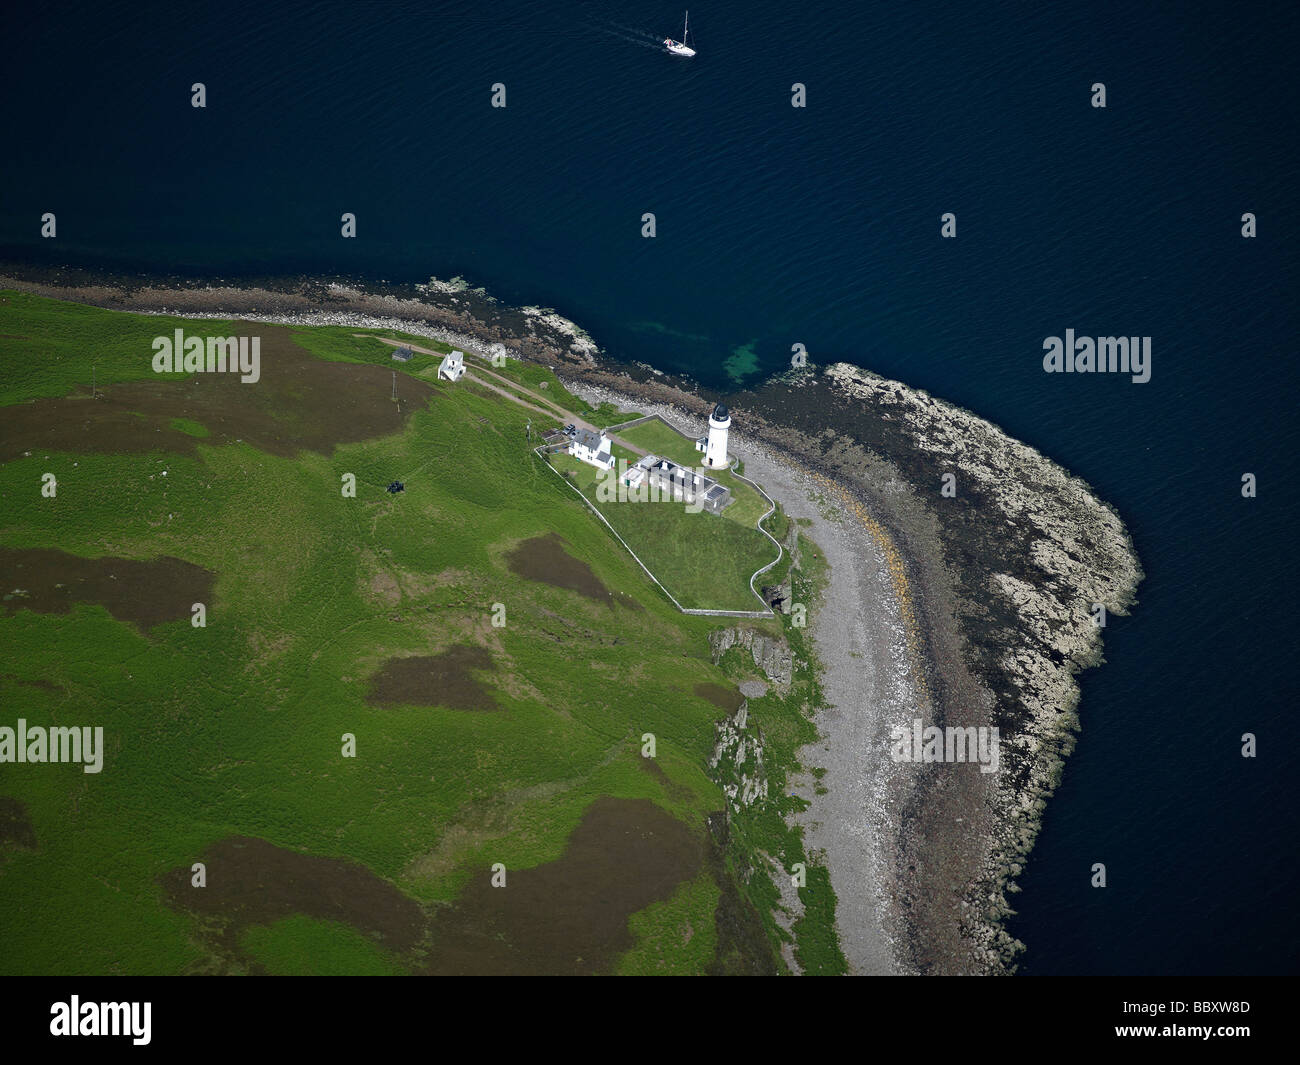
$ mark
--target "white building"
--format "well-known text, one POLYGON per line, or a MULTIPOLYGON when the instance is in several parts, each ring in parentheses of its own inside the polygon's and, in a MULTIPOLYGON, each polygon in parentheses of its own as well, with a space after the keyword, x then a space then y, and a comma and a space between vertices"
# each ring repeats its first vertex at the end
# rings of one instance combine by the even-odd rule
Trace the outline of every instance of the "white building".
POLYGON ((719 402, 715 407, 709 418, 707 434, 696 441, 696 450, 704 453, 703 466, 714 469, 725 468, 729 465, 727 451, 728 432, 731 424, 729 413, 725 405, 719 402))
POLYGON ((646 479, 649 467, 658 461, 657 456, 647 454, 633 466, 626 469, 623 482, 626 487, 637 489, 646 479))
POLYGON ((579 428, 571 435, 568 453, 581 461, 606 470, 611 469, 616 462, 612 454, 612 443, 609 437, 602 431, 598 434, 586 429, 579 428))
POLYGON ((651 454, 643 457, 633 466, 626 469, 623 480, 625 486, 635 493, 645 484, 649 498, 697 504, 713 513, 719 513, 731 502, 730 489, 712 479, 669 460, 651 454))
POLYGON ((458 350, 454 350, 445 356, 439 366, 437 374, 438 379, 443 379, 455 382, 465 373, 464 353, 458 350))

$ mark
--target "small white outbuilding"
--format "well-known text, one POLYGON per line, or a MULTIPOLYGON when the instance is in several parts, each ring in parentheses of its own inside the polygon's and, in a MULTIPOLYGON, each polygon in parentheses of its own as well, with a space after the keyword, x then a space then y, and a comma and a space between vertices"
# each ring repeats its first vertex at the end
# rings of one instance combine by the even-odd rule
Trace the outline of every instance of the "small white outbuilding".
POLYGON ((444 357, 438 368, 437 377, 441 380, 457 381, 465 372, 464 353, 458 350, 453 350, 444 357))

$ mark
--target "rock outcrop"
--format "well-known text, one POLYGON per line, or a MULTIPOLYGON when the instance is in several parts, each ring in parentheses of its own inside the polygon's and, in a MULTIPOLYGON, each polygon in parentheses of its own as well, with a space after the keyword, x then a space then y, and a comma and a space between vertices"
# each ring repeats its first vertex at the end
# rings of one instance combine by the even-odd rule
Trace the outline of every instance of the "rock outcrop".
POLYGON ((775 613, 782 614, 789 612, 791 597, 791 592, 788 582, 775 586, 764 586, 761 591, 762 598, 775 613))
POLYGON ((709 637, 713 663, 718 663, 724 654, 733 647, 740 647, 749 650, 755 664, 769 680, 784 691, 791 683, 793 667, 793 655, 784 638, 770 636, 747 628, 733 627, 713 631, 709 637))
POLYGON ((733 716, 717 723, 715 746, 709 762, 710 774, 718 781, 733 811, 764 801, 768 798, 768 784, 764 761, 764 740, 761 729, 748 729, 748 702, 744 701, 733 716))
POLYGON ((960 559, 957 579, 963 593, 955 611, 964 632, 965 657, 995 693, 989 721, 1002 727, 1003 763, 990 798, 992 829, 982 872, 966 893, 966 933, 983 972, 1007 971, 1022 948, 1002 927, 1011 909, 1006 899, 1037 836, 1041 815, 1074 742, 1080 689, 1075 674, 1100 662, 1105 614, 1125 614, 1132 607, 1142 572, 1128 532, 1116 512, 1096 496, 1088 484, 984 419, 920 391, 844 363, 826 369, 826 381, 880 426, 872 443, 877 447, 887 438, 890 461, 911 460, 906 479, 942 522, 941 538, 948 557, 960 559), (951 503, 936 498, 940 475, 953 477, 951 503))

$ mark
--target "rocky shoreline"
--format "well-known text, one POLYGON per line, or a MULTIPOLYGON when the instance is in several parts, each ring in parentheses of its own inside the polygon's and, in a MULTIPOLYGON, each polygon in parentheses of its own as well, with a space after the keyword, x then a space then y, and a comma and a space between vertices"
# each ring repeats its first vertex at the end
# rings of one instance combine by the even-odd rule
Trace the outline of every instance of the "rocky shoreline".
POLYGON ((37 272, 0 262, 0 286, 52 298, 136 313, 179 315, 303 325, 342 325, 360 328, 392 328, 462 346, 466 350, 486 353, 497 343, 518 357, 548 362, 563 361, 592 362, 598 349, 585 331, 547 307, 509 307, 460 279, 402 286, 370 283, 349 279, 270 279, 257 283, 202 283, 173 278, 140 278, 55 268, 37 272))
MULTIPOLYGON (((880 544, 843 501, 829 499, 820 475, 805 466, 798 457, 733 428, 729 450, 745 462, 745 469, 821 549, 830 567, 830 581, 817 604, 806 604, 809 628, 821 667, 819 676, 826 706, 815 710, 819 739, 799 752, 799 766, 790 767, 791 792, 807 803, 807 810, 793 819, 803 832, 806 853, 827 868, 838 901, 837 924, 840 946, 852 974, 885 975, 917 972, 906 945, 910 931, 895 901, 901 892, 899 851, 889 845, 898 821, 890 812, 888 779, 894 768, 887 758, 888 714, 905 713, 917 700, 901 612, 893 596, 888 560, 880 544)), ((703 432, 709 404, 692 411, 690 400, 673 406, 647 397, 644 387, 624 391, 585 382, 565 372, 565 386, 589 402, 638 407, 663 417, 689 436, 703 432)), ((709 639, 714 661, 732 645, 748 649, 757 668, 779 689, 789 684, 795 664, 786 643, 739 627, 714 630, 709 639)), ((774 873, 786 909, 796 913, 784 889, 789 876, 774 873)))
MULTIPOLYGON (((1041 816, 1074 743, 1079 695, 1076 673, 1102 662, 1102 633, 1097 606, 1121 616, 1131 609, 1142 573, 1131 539, 1118 515, 1077 478, 983 419, 918 391, 842 363, 825 370, 826 386, 852 409, 869 406, 897 441, 911 443, 911 454, 896 449, 876 463, 875 478, 897 502, 934 514, 943 551, 943 567, 917 566, 918 590, 936 670, 936 704, 943 723, 998 725, 1003 738, 1001 771, 988 777, 991 834, 980 873, 963 899, 963 928, 972 941, 972 960, 979 971, 1008 971, 1022 947, 1005 932, 1002 920, 1013 911, 1006 899, 1037 836, 1041 816), (944 499, 940 489, 945 475, 953 474, 956 496, 944 499), (960 663, 939 650, 949 641, 960 646, 960 663)), ((900 512, 900 537, 915 536, 900 512)))
MULTIPOLYGON (((1012 971, 1021 946, 1004 929, 1011 894, 1073 741, 1079 696, 1075 674, 1103 660, 1095 603, 1118 615, 1131 608, 1142 571, 1120 518, 1080 480, 983 419, 922 392, 845 364, 803 369, 726 399, 744 418, 738 442, 748 475, 778 483, 782 505, 822 523, 815 536, 832 562, 832 587, 849 581, 817 641, 839 699, 818 723, 828 742, 807 758, 825 769, 835 801, 814 802, 805 828, 809 846, 825 853, 838 896, 845 955, 857 972, 995 973, 1012 971), (891 763, 888 730, 917 718, 941 727, 999 727, 1001 772, 983 775, 975 765, 891 763)), ((546 308, 508 308, 460 281, 379 287, 343 280, 278 280, 252 286, 102 277, 68 270, 39 276, 0 267, 0 286, 121 310, 287 323, 400 329, 485 353, 498 343, 515 356, 552 364, 576 392, 601 389, 692 421, 710 408, 693 384, 647 367, 613 365, 580 328, 546 308)))
MULTIPOLYGON (((929 973, 1008 973, 1023 947, 1004 930, 1011 895, 1079 727, 1077 673, 1101 662, 1102 628, 1095 623, 1097 603, 1111 616, 1129 612, 1142 574, 1131 539, 1118 515, 1077 478, 987 421, 924 393, 844 363, 789 373, 752 391, 725 397, 745 418, 737 445, 749 468, 755 442, 785 466, 804 470, 842 526, 867 530, 855 577, 882 566, 890 580, 873 602, 886 613, 893 598, 900 633, 893 705, 849 730, 833 719, 817 722, 831 740, 857 744, 838 759, 857 758, 860 811, 875 810, 880 838, 876 883, 887 936, 897 946, 896 970, 929 973), (888 726, 910 726, 915 717, 942 728, 999 728, 1001 772, 982 775, 974 764, 889 764, 888 726), (910 681, 910 705, 898 706, 897 692, 910 681), (944 474, 952 474, 952 497, 944 496, 944 474)), ((563 374, 571 389, 596 383, 611 401, 658 405, 665 416, 699 421, 710 403, 662 379, 640 380, 598 365, 563 374)), ((793 497, 767 488, 788 510, 793 497)), ((843 915, 846 891, 836 883, 843 915)))

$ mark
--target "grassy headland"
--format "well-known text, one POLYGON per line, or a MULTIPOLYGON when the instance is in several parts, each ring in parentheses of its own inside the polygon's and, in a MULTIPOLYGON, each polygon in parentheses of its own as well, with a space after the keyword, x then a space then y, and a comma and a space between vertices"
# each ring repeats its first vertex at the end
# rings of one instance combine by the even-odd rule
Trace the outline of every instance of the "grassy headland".
MULTIPOLYGON (((810 733, 815 673, 752 702, 750 718, 770 738, 773 803, 737 812, 728 834, 708 831, 728 802, 707 768, 720 712, 699 686, 734 686, 753 663, 709 660, 710 619, 680 615, 564 484, 531 451, 525 410, 500 397, 434 380, 432 355, 398 367, 382 347, 344 327, 293 328, 122 314, 5 291, 0 294, 0 543, 5 555, 0 724, 103 726, 107 745, 103 773, 87 776, 76 765, 0 764, 0 788, 13 830, 0 835, 0 927, 7 973, 773 971, 781 967, 766 853, 787 866, 804 859, 799 837, 780 817, 782 775, 810 733), (149 341, 176 328, 205 335, 261 335, 263 374, 257 385, 210 374, 155 376, 149 341), (160 579, 150 587, 148 621, 125 621, 96 590, 119 577, 127 564, 188 566, 211 577, 199 628, 189 587, 160 579), (74 584, 42 550, 100 567, 74 584), (206 866, 207 886, 194 886, 194 863, 206 866), (503 889, 490 884, 497 863, 509 877, 503 889), (42 494, 43 474, 55 475, 56 494, 42 494)), ((834 971, 832 913, 809 907, 794 935, 810 969, 834 971)), ((570 408, 619 420, 621 412, 586 408, 543 367, 508 367, 570 408)), ((714 536, 766 538, 735 523, 699 514, 714 536)))

